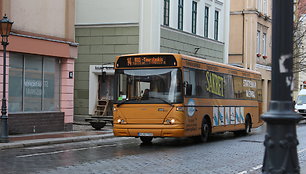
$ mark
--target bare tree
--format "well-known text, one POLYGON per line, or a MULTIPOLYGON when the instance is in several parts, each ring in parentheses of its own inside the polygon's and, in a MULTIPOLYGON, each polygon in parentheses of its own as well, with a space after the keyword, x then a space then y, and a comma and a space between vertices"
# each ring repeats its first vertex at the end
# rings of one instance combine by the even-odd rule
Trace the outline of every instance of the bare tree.
POLYGON ((302 72, 306 72, 306 51, 305 47, 306 39, 306 15, 304 14, 305 15, 301 15, 299 19, 295 22, 294 30, 294 34, 293 43, 294 43, 293 47, 294 53, 293 52, 294 64, 294 73, 302 72))
POLYGON ((294 63, 293 65, 294 69, 294 73, 305 72, 306 72, 306 50, 305 46, 306 42, 306 13, 306 1, 304 0, 298 0, 297 5, 294 25, 293 51, 293 55, 294 63))

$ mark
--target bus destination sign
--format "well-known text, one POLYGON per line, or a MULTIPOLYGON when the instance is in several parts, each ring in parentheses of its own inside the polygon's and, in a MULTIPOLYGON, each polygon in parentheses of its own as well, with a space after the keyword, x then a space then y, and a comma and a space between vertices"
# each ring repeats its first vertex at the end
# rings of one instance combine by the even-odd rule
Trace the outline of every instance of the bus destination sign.
POLYGON ((118 61, 117 62, 117 68, 128 67, 146 67, 167 66, 175 66, 177 65, 175 57, 171 55, 155 55, 157 56, 151 55, 147 55, 143 56, 127 56, 119 57, 118 61))

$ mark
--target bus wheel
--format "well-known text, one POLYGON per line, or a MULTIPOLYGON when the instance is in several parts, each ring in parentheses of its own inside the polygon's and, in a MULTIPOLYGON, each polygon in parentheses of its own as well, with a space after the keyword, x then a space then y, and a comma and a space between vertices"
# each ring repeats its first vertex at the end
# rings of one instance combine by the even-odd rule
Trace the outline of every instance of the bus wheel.
POLYGON ((249 115, 247 115, 245 123, 245 128, 244 133, 247 134, 251 132, 252 123, 251 119, 249 115))
POLYGON ((246 117, 245 124, 245 129, 243 130, 236 131, 233 133, 237 136, 246 135, 251 132, 251 127, 252 125, 251 118, 248 114, 246 117))
POLYGON ((140 141, 141 140, 143 144, 151 144, 152 142, 153 137, 140 137, 140 141))
POLYGON ((204 118, 202 122, 201 133, 201 135, 199 136, 194 137, 197 142, 207 142, 209 138, 210 134, 210 129, 211 129, 210 125, 207 120, 207 119, 204 118))

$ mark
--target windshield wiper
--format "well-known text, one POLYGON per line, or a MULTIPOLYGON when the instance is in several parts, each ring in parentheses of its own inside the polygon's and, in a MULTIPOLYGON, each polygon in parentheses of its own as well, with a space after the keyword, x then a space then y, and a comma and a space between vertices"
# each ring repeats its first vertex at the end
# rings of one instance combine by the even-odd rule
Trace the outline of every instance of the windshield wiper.
POLYGON ((166 100, 162 98, 156 97, 151 97, 151 96, 148 98, 158 99, 162 101, 167 104, 168 104, 173 107, 173 104, 166 100))

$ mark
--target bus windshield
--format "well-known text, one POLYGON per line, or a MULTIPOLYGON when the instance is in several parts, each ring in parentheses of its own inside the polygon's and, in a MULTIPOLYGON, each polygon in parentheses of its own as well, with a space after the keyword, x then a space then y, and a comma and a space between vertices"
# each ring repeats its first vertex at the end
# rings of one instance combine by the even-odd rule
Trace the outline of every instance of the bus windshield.
POLYGON ((182 89, 182 72, 178 69, 133 69, 123 70, 117 69, 115 75, 115 82, 117 89, 115 89, 115 98, 114 102, 118 104, 124 104, 128 103, 135 104, 155 104, 166 103, 170 104, 183 102, 182 89))

